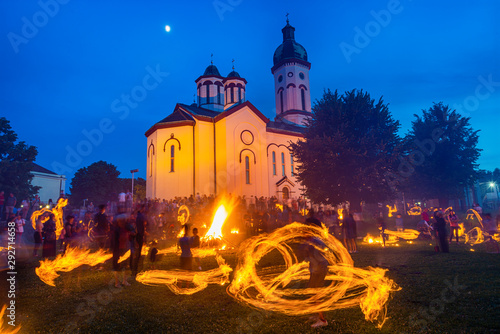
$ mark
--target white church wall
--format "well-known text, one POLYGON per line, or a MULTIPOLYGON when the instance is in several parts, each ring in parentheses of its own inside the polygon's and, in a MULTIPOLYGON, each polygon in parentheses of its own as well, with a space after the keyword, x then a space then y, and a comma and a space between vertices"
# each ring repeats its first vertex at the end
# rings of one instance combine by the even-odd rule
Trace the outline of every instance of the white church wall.
POLYGON ((147 166, 146 172, 147 170, 146 181, 146 198, 156 198, 156 179, 157 175, 156 168, 156 159, 158 155, 158 151, 157 136, 158 131, 157 130, 147 138, 147 166))
POLYGON ((214 149, 213 122, 205 122, 197 120, 195 131, 195 150, 196 154, 195 163, 195 169, 196 181, 195 189, 196 193, 205 194, 207 195, 214 194, 214 149))
MULTIPOLYGON (((282 201, 282 188, 285 186, 289 188, 291 198, 300 196, 300 186, 295 176, 291 175, 292 164, 291 163, 291 152, 288 148, 291 141, 296 142, 300 138, 293 136, 268 132, 267 137, 267 143, 268 141, 267 150, 268 182, 268 191, 271 196, 275 195, 282 201), (295 185, 293 186, 287 183, 277 187, 276 183, 283 178, 281 154, 284 153, 285 169, 285 176, 295 185), (273 165, 272 152, 275 152, 276 156, 276 176, 273 172, 273 165)), ((296 171, 297 162, 294 162, 294 170, 296 171)))
POLYGON ((156 168, 155 197, 163 199, 170 199, 176 196, 188 196, 192 194, 193 190, 193 145, 193 130, 192 126, 180 126, 180 127, 161 129, 157 131, 158 153, 156 160, 156 168), (174 146, 174 150, 173 169, 171 163, 171 147, 174 146))

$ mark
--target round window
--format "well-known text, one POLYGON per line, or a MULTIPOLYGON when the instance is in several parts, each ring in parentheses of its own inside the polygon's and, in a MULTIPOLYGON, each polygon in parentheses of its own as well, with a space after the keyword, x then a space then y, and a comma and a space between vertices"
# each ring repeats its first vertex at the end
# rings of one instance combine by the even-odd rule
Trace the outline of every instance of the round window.
POLYGON ((303 72, 300 72, 299 75, 300 79, 304 80, 305 78, 305 76, 303 72))
POLYGON ((293 77, 294 73, 293 75, 293 72, 288 72, 288 77, 293 77))
POLYGON ((278 82, 281 83, 283 81, 283 77, 281 74, 278 78, 278 82))
POLYGON ((243 130, 240 136, 242 141, 245 145, 250 145, 253 143, 254 139, 254 137, 252 133, 248 130, 243 130))

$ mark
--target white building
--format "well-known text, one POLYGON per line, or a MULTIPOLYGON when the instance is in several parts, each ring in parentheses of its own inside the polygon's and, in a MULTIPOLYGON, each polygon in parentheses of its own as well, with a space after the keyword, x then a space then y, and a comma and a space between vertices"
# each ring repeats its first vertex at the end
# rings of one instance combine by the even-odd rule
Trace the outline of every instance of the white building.
POLYGON ((306 50, 294 40, 295 28, 288 23, 282 30, 283 42, 274 52, 272 72, 274 76, 277 115, 273 121, 267 118, 246 98, 246 80, 233 70, 225 77, 221 76, 216 66, 212 64, 207 67, 203 75, 196 79, 197 102, 190 105, 178 103, 171 114, 152 126, 146 133, 147 141, 147 197, 166 199, 194 194, 219 194, 224 192, 239 195, 269 197, 275 195, 279 200, 300 196, 299 185, 294 174, 295 163, 289 147, 290 142, 302 139, 305 128, 303 122, 311 113, 311 105, 309 85, 309 72, 311 65, 308 61, 306 50))
POLYGON ((56 203, 61 194, 65 188, 66 177, 63 175, 59 175, 43 167, 33 163, 33 166, 31 172, 34 176, 31 182, 32 185, 41 187, 38 192, 39 197, 41 202, 48 203, 49 199, 52 199, 53 203, 56 203))

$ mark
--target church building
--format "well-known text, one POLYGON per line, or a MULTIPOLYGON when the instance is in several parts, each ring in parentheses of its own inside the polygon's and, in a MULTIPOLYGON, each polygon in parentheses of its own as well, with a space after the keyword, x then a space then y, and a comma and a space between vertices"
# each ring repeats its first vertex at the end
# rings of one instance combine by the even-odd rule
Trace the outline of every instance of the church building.
POLYGON ((272 72, 275 85, 276 116, 274 120, 267 119, 249 100, 246 94, 246 80, 233 69, 225 78, 214 64, 209 65, 201 76, 196 79, 197 103, 189 104, 178 103, 171 114, 152 126, 145 134, 147 138, 147 181, 146 192, 147 198, 169 199, 178 196, 230 193, 234 195, 276 197, 280 200, 299 197, 302 193, 295 173, 296 163, 288 144, 302 139, 305 129, 303 121, 311 115, 311 104, 309 80, 310 65, 305 48, 295 41, 294 30, 287 19, 287 25, 282 29, 283 42, 274 52, 272 72))

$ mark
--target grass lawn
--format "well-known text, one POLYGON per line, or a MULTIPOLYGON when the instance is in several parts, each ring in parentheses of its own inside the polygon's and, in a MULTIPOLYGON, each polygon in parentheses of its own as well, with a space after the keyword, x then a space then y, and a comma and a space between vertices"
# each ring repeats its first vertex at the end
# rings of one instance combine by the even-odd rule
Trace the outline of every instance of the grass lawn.
MULTIPOLYGON (((317 333, 500 333, 500 254, 489 254, 483 245, 474 246, 475 252, 470 251, 471 246, 451 244, 449 254, 435 253, 429 242, 401 243, 399 247, 393 246, 383 249, 378 245, 360 244, 359 252, 352 255, 356 267, 379 266, 389 269, 387 275, 403 289, 394 293, 388 304, 388 319, 381 330, 365 320, 359 307, 325 313, 329 326, 319 329, 311 329, 306 317, 291 317, 252 309, 235 301, 226 292, 226 286, 210 285, 205 290, 190 296, 176 295, 166 287, 155 287, 134 283, 128 287, 117 289, 113 286, 111 264, 106 262, 106 269, 100 271, 86 267, 80 270, 81 288, 76 287, 76 278, 79 272, 64 273, 56 280, 57 286, 53 288, 40 281, 34 272, 39 263, 33 258, 17 265, 16 323, 22 326, 21 333, 317 333)), ((178 257, 168 254, 161 259, 158 269, 170 269, 178 265, 178 257)), ((221 254, 232 267, 236 267, 235 253, 228 252, 221 254)), ((209 268, 217 266, 214 259, 203 259, 204 267, 209 268)), ((2 277, 0 288, 7 292, 6 279, 2 277)), ((5 303, 6 295, 3 291, 0 300, 5 303)))

